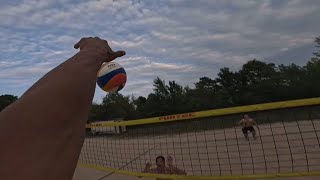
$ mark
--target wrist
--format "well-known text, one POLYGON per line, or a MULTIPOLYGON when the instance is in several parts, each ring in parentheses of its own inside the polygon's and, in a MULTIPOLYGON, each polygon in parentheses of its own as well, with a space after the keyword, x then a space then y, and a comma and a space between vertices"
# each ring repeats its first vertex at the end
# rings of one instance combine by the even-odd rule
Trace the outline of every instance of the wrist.
POLYGON ((97 52, 93 50, 81 50, 76 54, 74 59, 77 61, 82 62, 86 62, 84 63, 94 65, 100 68, 103 62, 104 63, 106 59, 106 57, 101 53, 97 52))

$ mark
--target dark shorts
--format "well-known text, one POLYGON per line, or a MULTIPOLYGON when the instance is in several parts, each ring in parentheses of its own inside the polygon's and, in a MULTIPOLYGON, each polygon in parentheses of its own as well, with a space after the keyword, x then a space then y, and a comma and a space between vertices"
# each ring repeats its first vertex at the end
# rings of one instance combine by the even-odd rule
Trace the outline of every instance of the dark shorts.
POLYGON ((249 132, 247 131, 254 132, 255 132, 255 128, 254 130, 253 126, 248 126, 250 127, 243 127, 242 130, 243 133, 246 134, 249 132))

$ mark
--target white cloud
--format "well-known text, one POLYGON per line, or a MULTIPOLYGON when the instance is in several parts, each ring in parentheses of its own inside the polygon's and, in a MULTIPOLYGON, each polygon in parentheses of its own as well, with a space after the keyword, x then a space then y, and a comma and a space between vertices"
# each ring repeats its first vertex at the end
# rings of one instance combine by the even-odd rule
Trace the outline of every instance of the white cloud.
POLYGON ((134 41, 116 41, 112 40, 110 41, 110 45, 112 45, 120 47, 125 49, 128 48, 133 48, 142 47, 144 44, 144 40, 142 39, 134 41))
POLYGON ((305 16, 314 12, 317 11, 318 8, 313 5, 315 4, 311 3, 306 3, 300 0, 290 0, 292 1, 287 1, 287 5, 282 8, 273 8, 270 1, 266 1, 259 6, 259 11, 262 15, 267 16, 271 16, 279 20, 288 20, 296 18, 305 16))
POLYGON ((289 48, 281 48, 280 51, 288 51, 289 48))
POLYGON ((24 62, 20 61, 0 61, 0 69, 8 68, 17 66, 22 64, 24 62))
POLYGON ((174 41, 178 40, 177 36, 175 35, 170 35, 163 33, 155 31, 152 31, 151 34, 156 37, 162 40, 174 40, 174 41))
POLYGON ((168 63, 156 62, 146 57, 133 57, 117 61, 119 63, 124 67, 127 72, 127 75, 130 76, 134 77, 136 79, 149 79, 149 83, 150 82, 157 76, 164 76, 171 77, 170 79, 173 80, 172 77, 174 77, 176 79, 182 78, 185 74, 196 72, 200 70, 199 68, 191 64, 186 64, 168 63))
POLYGON ((41 63, 35 64, 31 66, 23 66, 11 68, 9 71, 8 69, 0 72, 0 78, 6 79, 15 78, 21 78, 42 76, 53 68, 52 64, 50 63, 44 62, 46 63, 41 63))

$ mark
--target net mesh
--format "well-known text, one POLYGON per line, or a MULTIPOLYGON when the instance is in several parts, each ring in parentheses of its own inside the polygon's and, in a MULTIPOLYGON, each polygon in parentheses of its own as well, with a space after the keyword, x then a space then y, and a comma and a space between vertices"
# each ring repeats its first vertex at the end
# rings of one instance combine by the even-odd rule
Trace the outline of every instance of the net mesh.
MULTIPOLYGON (((248 113, 258 124, 258 128, 254 126, 256 133, 256 138, 255 140, 249 132, 249 141, 245 139, 239 123, 244 114, 238 114, 204 118, 181 121, 173 121, 161 123, 137 125, 122 127, 100 127, 105 133, 92 135, 93 128, 87 128, 87 134, 79 160, 83 163, 101 167, 105 167, 117 170, 124 170, 130 172, 143 172, 147 163, 151 163, 151 169, 156 167, 156 157, 161 155, 165 157, 171 156, 173 160, 171 168, 174 167, 186 172, 188 176, 234 176, 279 173, 307 172, 320 171, 320 106, 308 106, 301 107, 252 112, 248 113)), ((179 171, 157 172, 156 170, 151 173, 179 174, 179 171)), ((170 162, 166 161, 168 167, 170 162)))

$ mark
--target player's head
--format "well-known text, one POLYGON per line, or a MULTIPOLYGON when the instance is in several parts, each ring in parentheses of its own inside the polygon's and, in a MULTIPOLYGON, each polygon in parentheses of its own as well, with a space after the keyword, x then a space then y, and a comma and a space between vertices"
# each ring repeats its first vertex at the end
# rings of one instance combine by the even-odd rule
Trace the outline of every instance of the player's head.
POLYGON ((249 115, 245 114, 244 117, 244 119, 249 119, 249 115))
POLYGON ((159 167, 164 168, 165 166, 165 158, 162 156, 158 156, 156 159, 156 163, 157 167, 159 167))

